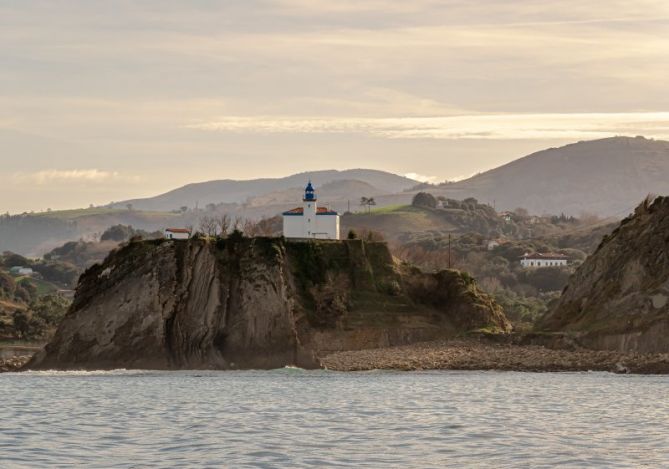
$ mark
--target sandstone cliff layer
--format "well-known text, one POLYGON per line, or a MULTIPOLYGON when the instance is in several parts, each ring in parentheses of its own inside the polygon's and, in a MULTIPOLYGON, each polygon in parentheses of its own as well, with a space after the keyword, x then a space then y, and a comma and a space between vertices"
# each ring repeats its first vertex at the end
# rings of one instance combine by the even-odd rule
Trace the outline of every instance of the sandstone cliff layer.
POLYGON ((268 368, 287 366, 318 367, 320 354, 331 351, 406 344, 421 340, 450 337, 461 332, 477 329, 508 331, 510 327, 500 308, 465 274, 455 271, 426 274, 394 261, 385 244, 353 240, 338 242, 287 242, 281 238, 240 238, 212 240, 169 241, 165 240, 133 242, 108 257, 103 264, 94 266, 82 276, 74 302, 51 343, 28 364, 28 368, 89 369, 112 368, 181 369, 211 368, 215 369, 268 368))
POLYGON ((591 348, 624 351, 653 352, 669 352, 669 196, 645 200, 631 216, 622 221, 619 227, 602 241, 596 252, 583 263, 571 278, 559 302, 543 321, 540 329, 573 333, 579 344, 591 348))

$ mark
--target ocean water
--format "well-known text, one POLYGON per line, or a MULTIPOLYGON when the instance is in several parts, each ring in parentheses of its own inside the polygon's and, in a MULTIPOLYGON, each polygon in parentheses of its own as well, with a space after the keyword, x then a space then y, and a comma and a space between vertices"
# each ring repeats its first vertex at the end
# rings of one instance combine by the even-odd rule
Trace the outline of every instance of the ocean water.
POLYGON ((286 369, 262 372, 38 372, 0 375, 0 468, 74 467, 231 467, 293 468, 306 467, 440 468, 569 467, 669 467, 669 376, 627 376, 598 373, 421 372, 381 372, 343 373, 286 369))

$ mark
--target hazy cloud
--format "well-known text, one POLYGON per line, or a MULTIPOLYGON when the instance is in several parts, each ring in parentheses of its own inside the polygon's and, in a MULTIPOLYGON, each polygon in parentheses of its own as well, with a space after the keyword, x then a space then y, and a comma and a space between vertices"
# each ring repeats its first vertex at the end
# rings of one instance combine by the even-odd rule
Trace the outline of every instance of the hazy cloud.
POLYGON ((0 211, 43 206, 61 206, 151 195, 187 183, 214 177, 235 178, 269 177, 319 168, 368 166, 397 172, 430 175, 442 180, 487 169, 540 149, 582 139, 639 134, 659 138, 669 138, 667 78, 669 74, 669 3, 665 0, 507 0, 243 0, 140 1, 26 0, 0 3, 0 164, 0 211), (137 179, 125 174, 140 175, 142 184, 127 184, 137 179))
POLYGON ((669 136, 669 112, 599 113, 473 115, 415 118, 315 118, 309 119, 254 117, 230 117, 214 122, 188 125, 188 128, 212 131, 263 133, 367 133, 378 137, 404 139, 493 139, 497 140, 516 139, 546 139, 555 138, 576 139, 599 138, 617 135, 647 135, 665 138, 669 136))
POLYGON ((437 179, 437 178, 433 176, 427 176, 411 172, 409 173, 404 174, 405 177, 421 182, 434 183, 437 179))
POLYGON ((19 182, 30 182, 40 185, 58 183, 96 183, 112 181, 127 182, 138 182, 138 177, 130 177, 122 175, 118 172, 95 169, 80 169, 62 170, 50 169, 29 173, 18 173, 14 175, 14 179, 19 182))

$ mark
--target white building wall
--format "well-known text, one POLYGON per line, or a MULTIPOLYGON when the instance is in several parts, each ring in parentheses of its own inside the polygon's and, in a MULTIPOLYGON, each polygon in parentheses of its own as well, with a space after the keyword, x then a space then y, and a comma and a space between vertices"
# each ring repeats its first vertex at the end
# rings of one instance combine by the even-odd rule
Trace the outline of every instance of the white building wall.
POLYGON ((339 215, 316 215, 316 219, 317 223, 315 229, 313 237, 321 239, 340 239, 339 234, 339 215))
POLYGON ((317 205, 316 201, 304 201, 303 206, 303 237, 310 238, 315 237, 315 233, 318 232, 317 219, 316 213, 317 209, 317 205))
POLYGON ((176 240, 185 239, 189 239, 190 235, 187 233, 174 233, 170 231, 166 230, 164 234, 165 238, 170 239, 178 239, 176 240))
POLYGON ((340 239, 340 219, 339 215, 317 215, 317 203, 314 201, 305 201, 303 205, 303 215, 283 215, 283 235, 287 238, 298 238, 307 239, 311 238, 322 239, 340 239))
POLYGON ((567 266, 567 260, 563 259, 558 260, 536 259, 522 259, 520 262, 523 267, 540 267, 563 266, 567 266))
POLYGON ((303 216, 295 215, 283 215, 283 233, 284 237, 289 238, 305 238, 303 216))

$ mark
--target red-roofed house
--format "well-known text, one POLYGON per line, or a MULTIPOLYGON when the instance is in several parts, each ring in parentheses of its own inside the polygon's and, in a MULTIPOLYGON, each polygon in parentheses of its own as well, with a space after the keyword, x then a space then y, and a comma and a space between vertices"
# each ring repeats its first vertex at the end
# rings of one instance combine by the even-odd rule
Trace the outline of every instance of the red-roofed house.
POLYGON ((310 181, 305 189, 305 194, 303 200, 303 206, 299 207, 283 212, 283 234, 285 238, 306 239, 340 239, 339 234, 339 226, 340 224, 339 215, 336 211, 330 210, 324 207, 318 207, 315 191, 310 181))
POLYGON ((191 230, 186 228, 166 228, 164 232, 165 238, 170 239, 189 239, 191 235, 191 230))

